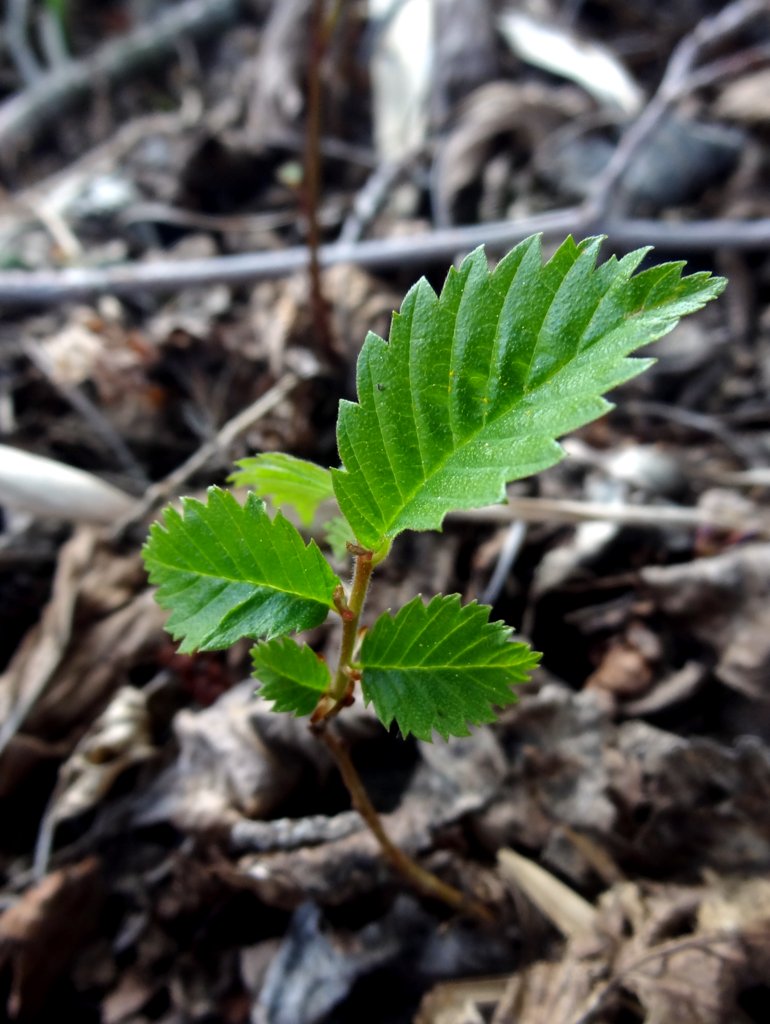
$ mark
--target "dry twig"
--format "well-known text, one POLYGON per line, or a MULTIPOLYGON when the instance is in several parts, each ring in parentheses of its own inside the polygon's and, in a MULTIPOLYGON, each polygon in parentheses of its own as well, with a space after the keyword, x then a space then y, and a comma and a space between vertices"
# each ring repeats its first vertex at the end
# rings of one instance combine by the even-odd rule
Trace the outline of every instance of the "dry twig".
MULTIPOLYGON (((484 244, 493 252, 509 247, 538 231, 550 240, 570 234, 584 235, 600 228, 616 247, 632 247, 651 244, 661 251, 712 251, 716 249, 762 250, 770 246, 770 217, 754 221, 727 220, 674 223, 636 219, 610 221, 597 226, 581 207, 574 207, 513 222, 507 221, 453 228, 417 235, 322 246, 318 257, 323 267, 349 263, 367 269, 411 266, 451 259, 457 254, 484 244)), ((38 307, 89 299, 106 294, 128 296, 143 293, 168 293, 184 288, 206 286, 216 283, 247 284, 307 270, 308 248, 300 246, 278 251, 248 253, 185 261, 155 261, 144 264, 123 264, 104 269, 76 268, 54 271, 0 273, 0 305, 11 307, 38 307)))
POLYGON ((767 0, 737 0, 712 17, 704 18, 674 49, 656 93, 623 135, 608 165, 596 180, 591 202, 598 220, 613 212, 621 198, 622 183, 627 171, 641 150, 677 102, 701 88, 745 69, 747 62, 735 54, 728 62, 717 61, 696 69, 697 62, 714 44, 733 34, 760 15, 770 10, 767 0))
POLYGON ((3 27, 7 49, 19 75, 25 84, 30 85, 38 80, 43 73, 40 64, 29 43, 27 32, 29 16, 29 0, 8 0, 3 27))
POLYGON ((30 361, 61 396, 83 419, 115 457, 118 463, 135 479, 144 484, 148 483, 144 470, 127 445, 98 407, 92 402, 81 388, 66 383, 58 378, 49 356, 43 347, 35 340, 28 339, 22 342, 22 348, 30 361))

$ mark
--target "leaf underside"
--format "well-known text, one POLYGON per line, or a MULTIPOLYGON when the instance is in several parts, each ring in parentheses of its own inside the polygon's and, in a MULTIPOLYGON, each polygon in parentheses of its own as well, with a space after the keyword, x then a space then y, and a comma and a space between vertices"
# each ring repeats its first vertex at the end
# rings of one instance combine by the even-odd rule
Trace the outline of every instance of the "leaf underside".
POLYGON ((439 529, 446 513, 504 501, 506 483, 549 467, 564 455, 556 438, 604 414, 612 407, 601 395, 645 369, 652 360, 627 358, 632 351, 668 333, 682 316, 698 309, 721 292, 726 282, 702 272, 682 278, 682 263, 663 264, 633 275, 647 252, 646 248, 596 266, 600 237, 577 244, 569 237, 544 266, 537 235, 519 244, 490 272, 483 249, 475 250, 457 270, 452 269, 438 298, 424 278, 410 290, 392 322, 389 342, 369 333, 359 358, 357 372, 358 403, 341 402, 337 433, 342 469, 332 471, 334 489, 342 511, 362 545, 374 549, 403 530, 439 529))
POLYGON ((298 716, 312 714, 320 697, 328 688, 331 681, 328 666, 306 645, 299 645, 287 637, 258 644, 252 651, 254 674, 261 682, 260 695, 274 702, 273 710, 293 713, 298 716))
POLYGON ((242 637, 269 638, 313 627, 323 622, 333 604, 332 595, 339 581, 313 541, 307 547, 297 529, 279 513, 271 521, 260 498, 251 493, 242 507, 229 492, 211 487, 206 505, 192 498, 182 498, 183 515, 170 506, 164 513, 164 524, 154 523, 142 553, 152 583, 158 586, 157 601, 172 612, 166 628, 180 643, 181 652, 226 648, 242 637))
POLYGON ((495 720, 494 706, 505 706, 517 700, 511 685, 527 681, 540 656, 523 643, 509 641, 512 629, 502 622, 488 622, 490 607, 474 603, 462 606, 458 595, 438 595, 426 606, 418 596, 392 616, 382 615, 363 639, 360 660, 363 667, 362 690, 366 703, 372 703, 379 718, 387 728, 395 720, 404 736, 411 734, 429 741, 434 730, 444 737, 469 735, 468 725, 486 723, 495 720))
POLYGON ((330 471, 306 460, 300 459, 285 453, 263 453, 237 461, 236 465, 240 468, 227 479, 232 485, 250 487, 261 497, 269 497, 276 508, 293 507, 301 523, 305 526, 310 526, 321 503, 334 497, 330 471))

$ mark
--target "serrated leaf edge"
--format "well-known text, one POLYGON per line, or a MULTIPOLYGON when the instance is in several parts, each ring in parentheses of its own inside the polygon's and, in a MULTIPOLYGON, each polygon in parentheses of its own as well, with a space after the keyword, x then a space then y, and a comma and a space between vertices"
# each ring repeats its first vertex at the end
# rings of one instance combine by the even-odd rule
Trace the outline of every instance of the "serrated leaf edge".
MULTIPOLYGON (((539 236, 531 236, 514 249, 522 252, 519 270, 528 257, 539 273, 545 271, 566 245, 573 245, 577 254, 574 262, 560 279, 551 301, 544 309, 540 331, 546 322, 554 301, 581 258, 591 261, 587 273, 612 275, 612 281, 598 299, 581 331, 580 338, 584 339, 589 333, 608 295, 627 284, 651 247, 638 249, 619 260, 613 256, 597 266, 598 250, 605 236, 594 236, 576 244, 570 235, 551 259, 543 263, 539 236)), ((381 533, 381 520, 386 518, 374 488, 367 488, 371 509, 356 506, 356 514, 372 528, 369 536, 362 534, 358 537, 368 546, 376 546, 386 538, 392 538, 404 529, 440 529, 446 512, 429 527, 403 522, 405 512, 431 480, 438 477, 458 452, 473 445, 488 427, 490 421, 484 420, 476 431, 463 438, 461 447, 449 450, 431 469, 430 477, 423 477, 411 490, 403 492, 399 484, 399 475, 394 469, 385 433, 380 424, 379 437, 383 438, 381 452, 391 467, 393 479, 388 481, 398 492, 402 509, 381 533)), ((346 439, 354 421, 350 419, 365 409, 381 424, 379 405, 370 387, 364 388, 361 377, 357 402, 341 401, 338 422, 338 435, 341 452, 345 451, 342 467, 331 471, 338 502, 343 510, 348 501, 345 489, 346 479, 358 477, 362 472, 355 455, 353 444, 346 439)), ((412 307, 421 295, 434 307, 440 303, 450 282, 466 269, 468 277, 482 264, 486 283, 493 279, 497 268, 490 270, 482 245, 466 257, 459 271, 452 268, 441 292, 437 294, 423 277, 410 289, 394 319, 412 313, 412 307)), ((668 264, 668 274, 652 283, 652 294, 670 275, 689 282, 691 287, 709 288, 709 294, 701 300, 700 305, 719 294, 726 282, 705 272, 680 277, 684 262, 668 264)), ((564 455, 556 439, 581 424, 577 423, 560 429, 553 438, 549 458, 543 463, 524 468, 525 472, 512 477, 501 471, 498 494, 491 502, 504 500, 506 483, 523 475, 528 475, 555 463, 564 455)), ((666 300, 670 308, 665 310, 660 323, 649 325, 650 341, 656 340, 672 328, 685 312, 678 308, 688 297, 683 295, 679 300, 666 300)), ((648 359, 632 359, 629 354, 643 343, 632 341, 626 354, 616 356, 618 384, 640 372, 650 363, 648 359)), ((359 372, 369 365, 364 355, 371 349, 370 356, 374 359, 377 345, 387 346, 392 343, 369 332, 359 362, 359 372)), ((593 396, 595 409, 586 422, 613 407, 603 397, 602 390, 594 395, 587 394, 584 400, 587 405, 593 396)), ((626 312, 627 321, 641 313, 648 315, 655 312, 655 303, 642 296, 638 309, 626 312)), ((522 391, 522 399, 537 392, 539 387, 551 384, 563 367, 558 367, 545 379, 522 391)), ((586 345, 582 354, 579 345, 566 364, 571 364, 593 346, 586 345)), ((494 419, 501 419, 514 411, 510 408, 502 411, 494 419)), ((531 352, 530 369, 538 347, 536 343, 531 352)), ((419 447, 420 434, 417 428, 414 434, 419 447)), ((647 271, 643 271, 633 279, 638 281, 647 271)), ((450 426, 453 407, 449 406, 450 426)), ((600 333, 600 339, 606 340, 605 334, 600 333)), ((494 359, 490 358, 490 374, 494 359)), ((449 356, 454 358, 454 347, 449 356)))

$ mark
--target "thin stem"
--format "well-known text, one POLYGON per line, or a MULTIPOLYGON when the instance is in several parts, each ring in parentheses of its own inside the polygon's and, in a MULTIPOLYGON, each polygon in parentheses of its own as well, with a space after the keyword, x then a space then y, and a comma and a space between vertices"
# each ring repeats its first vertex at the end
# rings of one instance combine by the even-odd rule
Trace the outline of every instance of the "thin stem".
POLYGON ((346 602, 341 586, 335 600, 343 625, 338 667, 330 690, 321 700, 311 719, 311 728, 329 749, 337 765, 355 808, 375 837, 387 860, 416 888, 430 897, 441 900, 457 911, 468 913, 486 924, 494 923, 492 915, 484 905, 444 882, 435 875, 420 866, 390 839, 344 744, 331 731, 331 721, 352 699, 352 691, 357 678, 353 663, 360 621, 376 559, 374 551, 350 546, 355 557, 353 577, 349 596, 346 602))
POLYGON ((355 557, 353 578, 347 606, 347 614, 343 615, 343 629, 338 666, 330 692, 331 697, 338 702, 346 698, 351 682, 351 665, 353 658, 361 613, 363 609, 373 569, 373 551, 361 550, 355 557))
POLYGON ((381 818, 371 802, 362 780, 352 761, 345 745, 330 729, 327 722, 321 722, 315 730, 331 752, 351 797, 353 805, 375 837, 388 861, 416 888, 429 897, 440 900, 457 911, 469 914, 486 924, 494 924, 494 917, 485 905, 444 882, 433 873, 423 868, 392 841, 385 830, 381 818))

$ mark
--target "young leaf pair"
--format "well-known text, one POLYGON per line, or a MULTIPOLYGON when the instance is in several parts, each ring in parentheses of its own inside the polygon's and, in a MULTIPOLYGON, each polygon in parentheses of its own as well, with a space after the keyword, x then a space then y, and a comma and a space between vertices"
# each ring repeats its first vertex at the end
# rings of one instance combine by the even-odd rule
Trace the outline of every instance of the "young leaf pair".
MULTIPOLYGON (((310 526, 322 503, 335 497, 340 512, 327 529, 339 548, 347 537, 354 551, 374 565, 385 557, 394 538, 404 530, 440 529, 446 513, 504 501, 506 483, 550 467, 564 455, 556 439, 611 409, 603 394, 645 369, 653 360, 628 358, 633 351, 670 331, 682 317, 719 295, 726 282, 704 272, 682 277, 682 263, 664 264, 636 273, 647 249, 596 265, 601 238, 576 243, 569 237, 544 265, 538 236, 518 244, 491 272, 481 248, 451 271, 438 297, 424 279, 411 289, 393 320, 388 342, 370 333, 363 346, 357 365, 357 403, 341 401, 336 431, 342 467, 329 471, 286 455, 264 455, 242 462, 233 480, 254 489, 242 507, 229 492, 211 488, 206 504, 183 498, 182 514, 167 508, 164 525, 154 524, 143 555, 161 604, 172 611, 167 627, 185 650, 224 648, 243 636, 262 640, 253 651, 255 673, 276 709, 302 715, 313 712, 333 690, 330 669, 306 646, 299 646, 286 635, 319 625, 331 611, 358 621, 366 585, 353 612, 347 609, 343 586, 313 541, 307 544, 279 510, 271 520, 261 497, 270 497, 277 508, 293 505, 302 524, 310 526)), ((465 735, 469 725, 494 720, 494 708, 514 701, 513 684, 524 681, 539 659, 527 645, 510 641, 511 628, 489 620, 490 608, 441 594, 425 604, 418 596, 398 611, 380 616, 340 667, 388 727, 395 720, 404 736, 465 735)))

